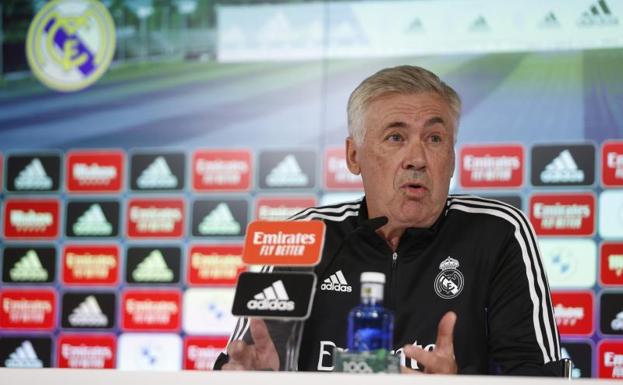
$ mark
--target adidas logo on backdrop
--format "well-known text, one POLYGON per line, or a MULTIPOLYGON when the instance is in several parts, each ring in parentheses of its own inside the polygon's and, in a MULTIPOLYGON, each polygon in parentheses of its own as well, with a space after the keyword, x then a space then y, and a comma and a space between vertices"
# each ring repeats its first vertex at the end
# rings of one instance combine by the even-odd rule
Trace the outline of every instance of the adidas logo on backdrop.
POLYGON ((254 296, 254 299, 247 301, 247 308, 251 310, 266 310, 289 311, 293 311, 295 307, 294 301, 291 301, 286 291, 282 280, 277 280, 273 284, 254 296))
POLYGON ((108 222, 104 213, 100 205, 95 203, 90 206, 78 219, 73 225, 73 231, 75 235, 82 236, 86 236, 90 235, 95 236, 107 236, 113 234, 113 229, 111 223, 108 222))
POLYGON ((352 286, 348 285, 348 284, 341 270, 339 270, 333 274, 328 278, 325 279, 320 288, 321 290, 326 291, 348 292, 348 293, 352 292, 352 286))
POLYGON ((581 14, 577 21, 578 25, 583 27, 602 26, 608 26, 617 25, 619 22, 618 18, 612 13, 606 1, 607 0, 598 0, 591 5, 588 10, 587 10, 581 14))
POLYGON ((275 167, 272 169, 266 177, 266 184, 271 187, 282 186, 306 186, 309 181, 308 176, 304 174, 294 155, 289 154, 275 167))
POLYGON ((162 156, 157 156, 154 160, 147 168, 145 168, 137 180, 137 186, 142 189, 157 189, 176 188, 178 185, 178 179, 172 172, 164 157, 162 156))
POLYGON ((96 299, 93 295, 92 295, 86 297, 84 301, 79 306, 73 310, 72 314, 69 315, 68 319, 71 326, 90 327, 105 327, 108 323, 108 318, 102 311, 96 299))
POLYGON ((48 278, 48 271, 43 267, 35 250, 32 249, 27 251, 25 255, 16 263, 9 273, 11 280, 16 281, 46 281, 48 278))
POLYGON ((551 11, 547 13, 539 24, 539 27, 546 28, 558 28, 560 27, 560 23, 555 13, 551 11))
POLYGON ((151 252, 142 262, 138 264, 136 268, 132 273, 132 278, 137 282, 171 282, 174 278, 174 273, 168 266, 161 251, 156 249, 151 252))
POLYGON ((545 183, 568 182, 584 182, 584 172, 580 169, 578 167, 570 151, 566 149, 550 162, 541 173, 541 181, 545 183))
POLYGON ((203 235, 208 234, 222 234, 227 235, 240 233, 241 227, 239 223, 235 219, 226 203, 219 203, 209 214, 204 217, 198 228, 199 233, 203 235))
POLYGON ((38 357, 31 342, 29 340, 25 340, 13 353, 11 353, 4 363, 4 366, 8 368, 43 368, 43 363, 38 357))
POLYGON ((18 190, 50 190, 53 184, 52 179, 47 175, 42 163, 38 158, 34 158, 17 176, 14 181, 15 188, 18 190))

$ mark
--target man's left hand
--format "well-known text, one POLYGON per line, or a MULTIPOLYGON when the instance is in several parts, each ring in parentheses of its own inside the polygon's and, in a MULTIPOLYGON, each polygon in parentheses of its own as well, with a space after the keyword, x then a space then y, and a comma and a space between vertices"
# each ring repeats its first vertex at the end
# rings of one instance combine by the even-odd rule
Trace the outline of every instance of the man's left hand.
MULTIPOLYGON (((457 317, 455 313, 451 311, 444 315, 439 323, 435 349, 431 352, 412 345, 405 345, 403 349, 405 356, 417 361, 419 365, 424 366, 424 373, 445 374, 456 374, 458 370, 454 353, 453 340, 453 332, 457 317)), ((401 366, 401 373, 419 373, 417 371, 401 366)))

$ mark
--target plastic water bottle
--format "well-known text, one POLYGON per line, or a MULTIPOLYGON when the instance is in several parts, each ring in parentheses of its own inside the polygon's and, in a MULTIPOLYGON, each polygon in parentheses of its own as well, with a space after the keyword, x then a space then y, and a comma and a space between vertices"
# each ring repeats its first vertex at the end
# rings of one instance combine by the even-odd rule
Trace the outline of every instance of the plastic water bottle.
POLYGON ((347 347, 350 352, 360 352, 373 351, 381 349, 391 351, 393 346, 393 334, 394 316, 392 312, 383 307, 383 291, 385 280, 385 274, 376 272, 365 272, 361 274, 361 303, 350 311, 348 318, 348 324, 347 347))

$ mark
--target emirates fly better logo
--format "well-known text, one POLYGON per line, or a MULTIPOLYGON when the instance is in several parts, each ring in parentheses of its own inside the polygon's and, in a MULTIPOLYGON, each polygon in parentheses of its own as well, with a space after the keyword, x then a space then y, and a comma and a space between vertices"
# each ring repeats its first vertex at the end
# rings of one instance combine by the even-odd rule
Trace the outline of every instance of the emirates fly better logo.
POLYGON ((251 153, 247 150, 230 150, 210 151, 205 150, 196 152, 193 156, 193 188, 197 191, 247 191, 250 187, 252 166, 251 159, 251 153))
POLYGON ((524 153, 522 145, 507 145, 505 146, 465 146, 461 148, 460 155, 461 168, 460 171, 460 181, 462 186, 468 188, 489 188, 493 187, 514 188, 521 187, 523 181, 524 159, 524 153))
POLYGON ((609 142, 605 142, 602 147, 602 181, 604 186, 613 187, 618 187, 623 186, 623 141, 611 141, 609 142))
POLYGON ((63 255, 63 281, 65 284, 94 285, 112 285, 116 284, 118 280, 119 262, 119 246, 93 245, 69 245, 64 248, 63 255))
POLYGON ((612 378, 619 379, 623 378, 623 341, 619 340, 603 340, 599 342, 598 351, 598 376, 601 378, 612 378))
POLYGON ((0 328, 17 329, 52 330, 55 325, 56 303, 56 294, 54 290, 21 290, 8 289, 0 293, 0 328))
POLYGON ((307 208, 312 207, 316 205, 316 199, 313 197, 263 197, 256 200, 256 210, 255 217, 259 220, 274 221, 285 220, 302 211, 307 208))
POLYGON ((201 337, 187 336, 184 341, 184 369, 191 370, 211 370, 215 361, 219 355, 227 347, 228 337, 201 337))
POLYGON ((95 335, 83 334, 81 335, 74 334, 70 335, 61 335, 58 340, 58 347, 57 364, 59 368, 102 369, 109 369, 115 367, 116 342, 114 335, 95 335))
POLYGON ((245 263, 252 264, 287 265, 314 265, 318 263, 324 240, 325 225, 322 221, 294 221, 290 222, 284 221, 267 222, 259 221, 252 222, 248 227, 245 242, 245 250, 243 256, 245 263))
POLYGON ((190 250, 188 273, 188 282, 193 285, 210 284, 216 284, 235 285, 238 276, 245 268, 242 262, 242 246, 216 245, 208 245, 204 246, 194 245, 190 250))
POLYGON ((127 227, 127 233, 129 238, 157 238, 161 237, 172 238, 183 236, 184 220, 184 201, 181 199, 131 199, 128 204, 127 218, 128 222, 127 227))
POLYGON ((530 199, 530 219, 538 235, 575 236, 590 236, 594 233, 595 225, 595 197, 591 194, 575 194, 555 195, 535 194, 530 199))
POLYGON ((350 172, 347 167, 345 150, 342 148, 332 148, 325 151, 324 172, 325 185, 328 190, 362 190, 363 186, 360 174, 356 175, 350 172))
POLYGON ((177 331, 180 325, 181 305, 181 296, 179 291, 168 290, 150 291, 131 291, 129 290, 123 293, 122 300, 122 329, 136 331, 144 330, 157 331, 177 331))

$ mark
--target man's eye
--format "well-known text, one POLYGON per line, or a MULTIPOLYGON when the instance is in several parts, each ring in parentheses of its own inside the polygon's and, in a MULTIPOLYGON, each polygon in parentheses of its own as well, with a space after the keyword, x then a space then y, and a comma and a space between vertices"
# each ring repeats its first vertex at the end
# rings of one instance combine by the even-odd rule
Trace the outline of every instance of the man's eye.
POLYGON ((399 134, 391 134, 386 137, 386 141, 387 140, 391 142, 398 142, 403 141, 403 137, 399 134))
POLYGON ((443 139, 440 135, 431 135, 429 138, 430 141, 434 143, 440 143, 444 140, 443 139))

